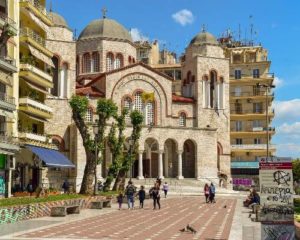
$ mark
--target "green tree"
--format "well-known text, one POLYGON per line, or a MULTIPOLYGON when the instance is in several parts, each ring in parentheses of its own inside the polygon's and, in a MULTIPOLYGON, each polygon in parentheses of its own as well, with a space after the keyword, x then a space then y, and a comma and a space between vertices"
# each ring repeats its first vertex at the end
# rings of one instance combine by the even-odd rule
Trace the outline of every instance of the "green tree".
POLYGON ((296 181, 294 180, 299 181, 300 179, 300 160, 299 158, 292 161, 293 180, 296 181))
POLYGON ((138 147, 138 143, 140 136, 142 128, 143 120, 143 114, 136 110, 131 112, 130 116, 132 125, 132 132, 130 138, 131 139, 132 143, 129 148, 123 159, 122 165, 117 175, 113 190, 124 190, 126 173, 132 166, 135 155, 136 157, 138 147))
POLYGON ((98 134, 96 134, 96 137, 92 138, 90 134, 89 127, 84 120, 88 108, 89 102, 86 97, 79 96, 73 95, 69 103, 72 109, 72 117, 79 131, 83 141, 83 145, 85 150, 86 156, 86 163, 80 191, 81 194, 93 194, 93 185, 95 173, 95 168, 97 163, 99 163, 99 159, 96 160, 96 156, 95 149, 96 151, 96 146, 95 142, 97 142, 99 152, 103 152, 104 146, 105 137, 104 135, 107 122, 109 118, 116 115, 117 111, 117 107, 111 100, 103 99, 99 99, 97 102, 97 112, 99 119, 97 123, 98 127, 98 134))
POLYGON ((122 161, 124 160, 123 152, 125 139, 124 132, 126 126, 125 125, 125 119, 128 112, 127 108, 123 109, 120 116, 118 115, 117 114, 114 118, 116 122, 112 124, 110 131, 108 135, 108 145, 112 154, 112 163, 109 167, 108 174, 106 180, 104 184, 104 191, 108 191, 114 178, 115 178, 119 171, 122 165, 122 161), (116 136, 116 127, 118 130, 118 136, 116 136))

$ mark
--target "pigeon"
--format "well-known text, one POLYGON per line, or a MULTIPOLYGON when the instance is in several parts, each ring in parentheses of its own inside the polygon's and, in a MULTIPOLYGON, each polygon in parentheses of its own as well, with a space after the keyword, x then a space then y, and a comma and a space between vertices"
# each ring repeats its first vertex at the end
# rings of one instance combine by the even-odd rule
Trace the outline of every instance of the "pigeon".
POLYGON ((179 230, 182 232, 185 232, 186 230, 186 228, 184 228, 179 230))
POLYGON ((198 232, 193 228, 193 227, 188 224, 186 227, 186 229, 194 234, 198 232))

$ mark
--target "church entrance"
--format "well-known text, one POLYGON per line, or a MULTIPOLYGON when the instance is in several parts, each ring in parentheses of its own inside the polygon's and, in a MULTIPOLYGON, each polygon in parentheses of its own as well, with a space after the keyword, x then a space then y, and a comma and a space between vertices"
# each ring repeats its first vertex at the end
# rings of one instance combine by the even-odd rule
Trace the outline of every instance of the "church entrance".
POLYGON ((146 177, 155 178, 159 175, 158 172, 158 158, 159 148, 158 141, 152 138, 148 138, 145 142, 145 153, 146 161, 145 159, 146 164, 146 168, 143 169, 145 178, 146 177))
POLYGON ((178 149, 178 145, 176 141, 172 139, 167 139, 164 145, 164 176, 167 178, 174 178, 178 176, 178 152, 177 154, 178 149))
POLYGON ((184 178, 195 178, 195 160, 197 159, 196 156, 196 147, 195 143, 191 140, 186 140, 184 143, 184 149, 182 159, 182 170, 184 178))

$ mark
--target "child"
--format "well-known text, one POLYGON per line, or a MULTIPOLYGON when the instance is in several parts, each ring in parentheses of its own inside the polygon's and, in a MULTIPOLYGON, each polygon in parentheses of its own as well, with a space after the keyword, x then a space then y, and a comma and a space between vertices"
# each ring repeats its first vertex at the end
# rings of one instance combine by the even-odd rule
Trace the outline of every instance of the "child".
POLYGON ((165 197, 166 199, 167 196, 167 192, 168 194, 169 187, 167 182, 166 181, 163 185, 163 189, 165 197))
POLYGON ((121 191, 117 197, 117 201, 119 205, 119 210, 121 210, 123 199, 123 193, 122 195, 121 191))
POLYGON ((140 204, 140 208, 143 208, 144 204, 145 197, 145 193, 144 186, 141 186, 141 188, 138 193, 140 204))

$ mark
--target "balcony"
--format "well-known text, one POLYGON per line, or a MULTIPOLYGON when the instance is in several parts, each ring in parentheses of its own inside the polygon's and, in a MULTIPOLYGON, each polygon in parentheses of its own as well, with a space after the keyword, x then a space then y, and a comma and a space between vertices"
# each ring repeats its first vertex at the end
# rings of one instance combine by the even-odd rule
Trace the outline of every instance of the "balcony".
POLYGON ((32 12, 32 13, 46 24, 46 25, 51 26, 53 25, 52 21, 47 12, 46 8, 37 0, 20 0, 20 8, 23 10, 32 12))
MULTIPOLYGON (((252 99, 266 99, 266 92, 264 91, 252 91, 250 92, 231 92, 230 95, 230 100, 245 99, 247 99, 248 103, 250 101, 251 103, 252 99)), ((268 95, 269 101, 272 101, 274 97, 274 92, 269 94, 268 95)))
MULTIPOLYGON (((248 137, 246 136, 253 137, 266 137, 267 131, 267 129, 262 127, 248 127, 240 129, 237 130, 237 129, 233 127, 229 130, 231 130, 230 135, 233 137, 248 137)), ((269 127, 268 132, 269 135, 271 135, 275 134, 275 128, 273 127, 269 127)))
POLYGON ((45 135, 40 135, 36 133, 24 132, 19 132, 19 138, 22 139, 30 140, 35 141, 42 142, 46 142, 47 138, 45 135))
MULTIPOLYGON (((234 152, 266 152, 267 148, 267 144, 231 144, 231 151, 234 152)), ((272 152, 276 150, 275 145, 269 144, 269 151, 273 151, 272 152)))
POLYGON ((11 18, 10 19, 6 13, 0 12, 0 27, 2 30, 5 26, 7 31, 8 31, 8 35, 11 36, 16 36, 18 32, 17 25, 15 21, 14 22, 11 18))
MULTIPOLYGON (((238 120, 255 119, 264 119, 266 118, 266 114, 265 110, 262 110, 258 109, 254 111, 255 110, 241 110, 243 109, 237 110, 231 110, 230 112, 231 116, 231 120, 238 120)), ((269 108, 268 111, 269 111, 268 114, 269 118, 273 118, 275 114, 275 110, 271 108, 269 108)))
POLYGON ((18 139, 8 135, 5 132, 0 134, 0 148, 3 153, 3 150, 6 151, 11 154, 12 153, 19 151, 20 148, 19 145, 18 139))
POLYGON ((0 91, 0 108, 5 109, 9 111, 14 111, 16 110, 15 99, 15 98, 8 95, 4 93, 1 93, 0 91))
POLYGON ((271 85, 274 79, 274 73, 267 73, 265 74, 257 75, 247 74, 243 74, 240 76, 236 78, 237 77, 233 74, 230 75, 230 84, 239 85, 255 85, 258 83, 262 83, 271 85))
POLYGON ((0 56, 0 68, 7 72, 12 73, 16 73, 18 70, 17 69, 15 60, 9 57, 0 56))
POLYGON ((53 53, 49 50, 46 48, 45 39, 37 33, 31 29, 26 27, 20 29, 20 42, 24 42, 29 44, 38 50, 42 52, 47 56, 51 58, 53 57, 53 53))
POLYGON ((45 119, 49 119, 52 118, 52 114, 53 112, 52 108, 49 107, 43 103, 36 101, 27 97, 21 97, 19 100, 19 110, 21 110, 30 114, 32 114, 45 119))
POLYGON ((21 65, 20 63, 20 71, 19 76, 24 78, 31 82, 32 82, 40 86, 47 88, 51 88, 53 87, 52 76, 48 73, 30 64, 26 63, 22 63, 21 65))

